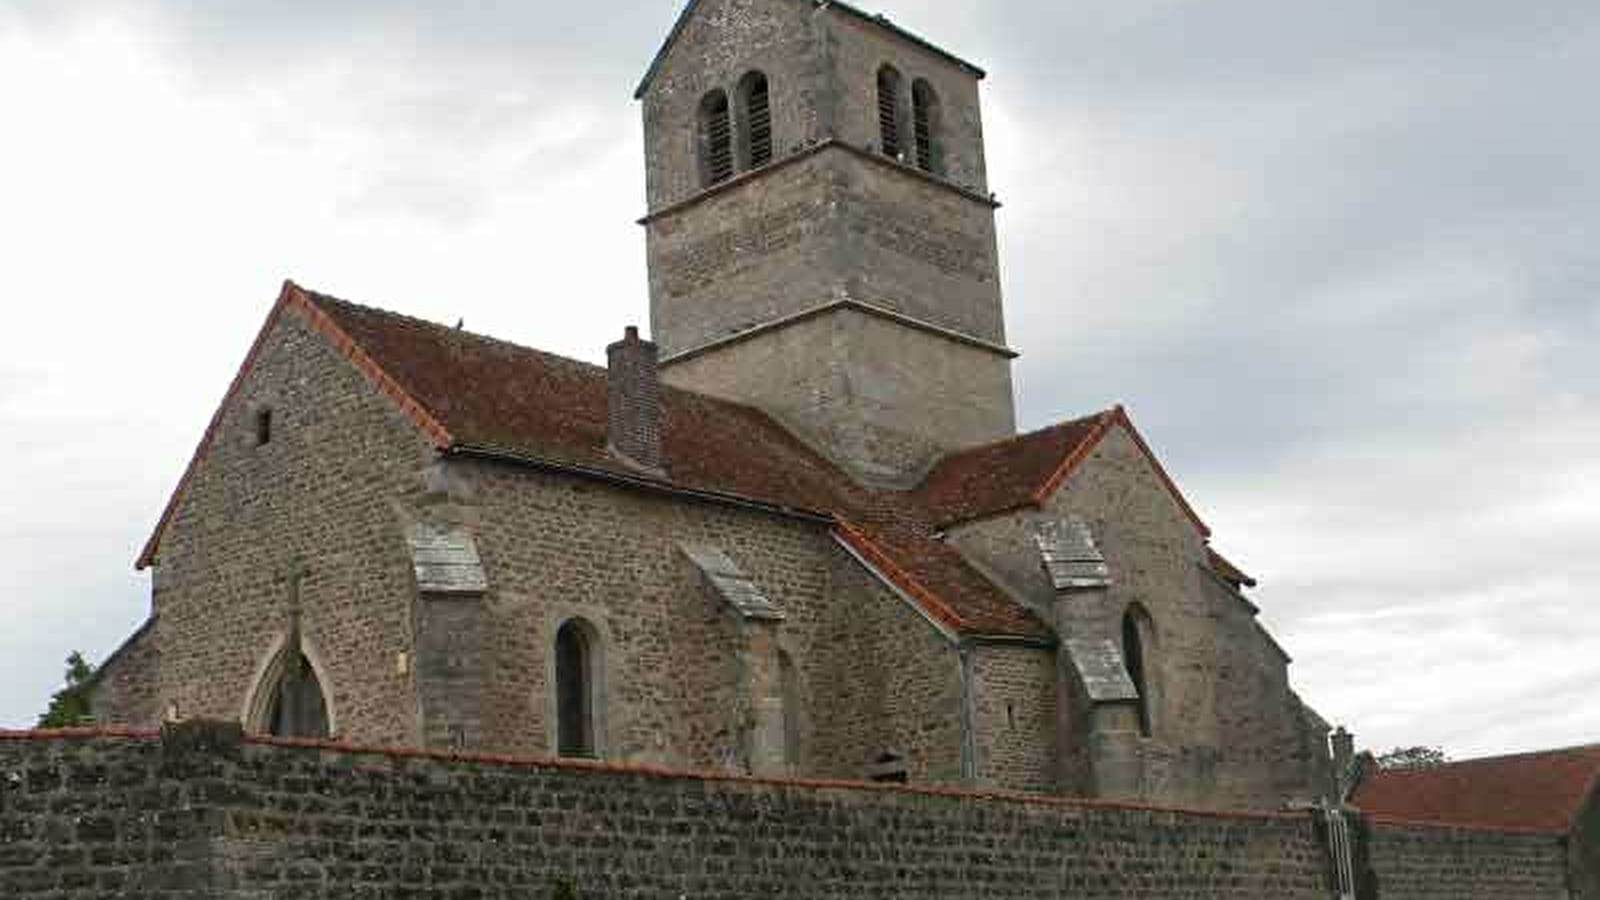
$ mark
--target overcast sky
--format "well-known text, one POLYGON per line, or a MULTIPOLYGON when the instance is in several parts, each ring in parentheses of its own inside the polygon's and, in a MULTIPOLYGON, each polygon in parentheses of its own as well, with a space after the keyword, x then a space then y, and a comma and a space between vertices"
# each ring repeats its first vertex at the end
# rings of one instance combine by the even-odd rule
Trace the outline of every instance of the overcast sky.
MULTIPOLYGON (((1000 193, 1003 265, 1025 425, 1033 427, 1123 401, 1216 533, 1216 545, 1264 581, 1253 595, 1296 662, 1290 673, 1306 700, 1371 746, 1438 744, 1458 756, 1600 741, 1600 177, 1600 5, 1590 0, 880 0, 875 8, 991 70, 985 93, 992 183, 1000 193)), ((105 656, 148 614, 148 582, 131 565, 283 280, 595 361, 624 324, 646 320, 641 142, 632 89, 676 14, 679 1, 432 0, 0 0, 0 597, 0 726, 30 724, 56 685, 69 650, 105 656)))

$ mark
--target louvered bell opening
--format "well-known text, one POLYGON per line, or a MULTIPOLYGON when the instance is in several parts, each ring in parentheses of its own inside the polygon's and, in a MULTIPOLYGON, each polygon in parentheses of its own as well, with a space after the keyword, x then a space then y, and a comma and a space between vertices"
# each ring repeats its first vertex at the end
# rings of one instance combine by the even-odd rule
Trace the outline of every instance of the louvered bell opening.
POLYGON ((924 85, 919 83, 914 91, 913 100, 915 151, 915 161, 918 168, 928 172, 934 172, 936 167, 934 147, 934 106, 936 102, 930 92, 924 85))
POLYGON ((887 69, 879 73, 878 86, 878 97, 882 153, 898 160, 902 154, 899 119, 899 75, 887 69))
POLYGON ((729 180, 734 174, 732 127, 729 104, 725 94, 719 92, 707 98, 702 108, 702 122, 705 183, 708 187, 729 180))
POLYGON ((766 78, 757 76, 750 84, 747 97, 747 113, 749 125, 749 162, 751 168, 760 168, 770 163, 772 159, 772 127, 769 88, 766 78))

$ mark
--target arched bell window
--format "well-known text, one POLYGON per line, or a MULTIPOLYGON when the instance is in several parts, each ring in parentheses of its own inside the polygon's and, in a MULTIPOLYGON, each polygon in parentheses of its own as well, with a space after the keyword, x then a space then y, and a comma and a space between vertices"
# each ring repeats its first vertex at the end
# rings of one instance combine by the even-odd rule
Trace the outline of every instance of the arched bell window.
POLYGON ((1148 614, 1140 607, 1129 608, 1124 617, 1122 627, 1122 645, 1125 667, 1138 693, 1138 716, 1141 735, 1147 738, 1153 735, 1152 706, 1152 689, 1148 666, 1150 661, 1147 654, 1149 639, 1153 632, 1148 614))
POLYGON ((734 173, 733 135, 730 105, 726 91, 716 90, 707 94, 702 100, 699 112, 699 137, 703 187, 710 187, 730 179, 734 173))
POLYGON ((885 65, 879 71, 877 80, 878 100, 878 112, 880 131, 880 149, 883 154, 895 159, 901 159, 904 152, 904 144, 901 126, 901 113, 902 79, 900 73, 891 66, 885 65))
POLYGON ((763 167, 773 161, 773 134, 769 82, 765 73, 754 71, 746 75, 740 83, 737 94, 739 100, 740 168, 746 171, 763 167))
POLYGON ((913 86, 912 100, 914 139, 914 161, 918 168, 931 173, 939 173, 943 170, 940 156, 940 107, 937 95, 929 81, 918 79, 913 86))
POLYGON ((560 756, 570 758, 597 758, 599 754, 595 712, 597 643, 594 630, 581 620, 574 619, 565 623, 558 631, 554 647, 557 732, 557 749, 560 756))

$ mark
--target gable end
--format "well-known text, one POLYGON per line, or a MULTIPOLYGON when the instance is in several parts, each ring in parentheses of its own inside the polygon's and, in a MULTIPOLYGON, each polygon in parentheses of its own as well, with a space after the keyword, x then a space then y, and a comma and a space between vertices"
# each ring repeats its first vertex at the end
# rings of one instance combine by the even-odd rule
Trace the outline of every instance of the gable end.
POLYGON ((322 336, 397 405, 403 414, 439 449, 446 449, 454 442, 449 432, 371 359, 337 323, 315 304, 310 295, 292 281, 286 281, 278 298, 208 425, 177 486, 136 562, 136 570, 142 571, 154 564, 160 542, 201 461, 217 439, 224 413, 234 402, 272 333, 288 310, 292 308, 303 313, 312 329, 322 336))

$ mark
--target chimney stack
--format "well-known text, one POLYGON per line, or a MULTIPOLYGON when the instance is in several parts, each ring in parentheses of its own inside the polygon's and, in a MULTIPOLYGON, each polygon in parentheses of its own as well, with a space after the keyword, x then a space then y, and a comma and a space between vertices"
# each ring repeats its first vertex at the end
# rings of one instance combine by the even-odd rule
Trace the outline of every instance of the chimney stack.
POLYGON ((628 463, 654 474, 663 472, 662 445, 662 409, 657 344, 640 339, 638 327, 628 326, 623 340, 608 347, 609 389, 608 420, 608 445, 610 450, 628 463))

